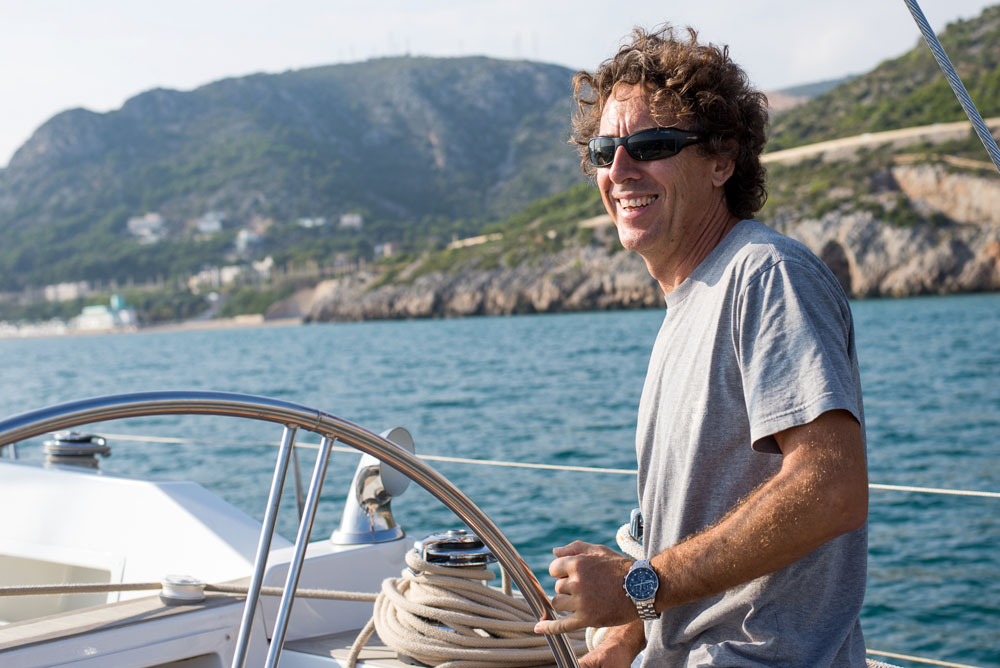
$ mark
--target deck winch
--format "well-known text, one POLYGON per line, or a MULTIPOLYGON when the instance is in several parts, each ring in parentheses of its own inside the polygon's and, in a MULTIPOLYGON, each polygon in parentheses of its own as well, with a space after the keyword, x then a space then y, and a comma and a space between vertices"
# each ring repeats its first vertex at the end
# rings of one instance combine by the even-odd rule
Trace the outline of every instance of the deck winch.
POLYGON ((87 434, 74 431, 54 433, 52 440, 44 441, 44 451, 46 455, 45 465, 65 465, 96 469, 100 466, 96 454, 107 458, 111 453, 111 448, 107 443, 105 438, 95 434, 87 434))
POLYGON ((497 559, 479 537, 472 533, 463 529, 455 529, 438 533, 434 533, 414 542, 413 548, 423 561, 439 566, 454 567, 470 567, 483 568, 491 563, 495 563, 497 559))

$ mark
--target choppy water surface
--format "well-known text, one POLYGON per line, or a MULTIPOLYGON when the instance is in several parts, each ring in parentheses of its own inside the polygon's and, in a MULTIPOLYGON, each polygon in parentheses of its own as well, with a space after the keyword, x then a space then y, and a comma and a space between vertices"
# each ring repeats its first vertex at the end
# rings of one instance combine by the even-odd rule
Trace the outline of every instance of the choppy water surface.
MULTIPOLYGON (((311 326, 0 341, 0 415, 9 415, 56 402, 102 394, 159 389, 211 389, 269 395, 319 408, 376 430, 403 424, 413 433, 419 453, 634 469, 634 420, 649 350, 663 314, 657 311, 525 317, 316 325, 311 326)), ((878 483, 1000 491, 1000 295, 854 302, 867 416, 871 480, 878 483)), ((869 647, 982 666, 1000 666, 1000 501, 987 499, 935 496, 874 490, 871 495, 869 586, 863 620, 869 647)), ((551 547, 579 538, 613 545, 613 534, 635 504, 634 476, 548 472, 442 463, 436 466, 478 502, 508 534, 550 591, 552 582, 545 573, 551 547)), ((105 471, 194 479, 260 518, 273 461, 278 426, 236 420, 192 417, 136 419, 104 429, 108 432, 191 437, 191 443, 164 445, 117 442, 105 471)), ((395 503, 396 516, 413 536, 458 523, 426 493, 413 488, 395 503)), ((314 537, 329 534, 337 525, 344 489, 358 456, 335 453, 314 537)), ((293 503, 283 504, 282 533, 294 537, 293 503)), ((38 458, 40 448, 21 448, 25 457, 38 458)))

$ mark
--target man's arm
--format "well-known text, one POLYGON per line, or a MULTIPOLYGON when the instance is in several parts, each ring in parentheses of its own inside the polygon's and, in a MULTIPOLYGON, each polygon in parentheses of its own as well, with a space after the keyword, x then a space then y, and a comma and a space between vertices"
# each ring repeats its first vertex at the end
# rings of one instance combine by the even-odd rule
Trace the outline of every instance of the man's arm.
MULTIPOLYGON (((864 443, 859 423, 847 410, 826 412, 811 422, 774 434, 783 456, 781 470, 752 493, 716 524, 650 559, 660 581, 655 603, 657 612, 714 595, 791 564, 833 538, 862 526, 867 518, 868 488, 864 443)), ((577 542, 556 551, 557 558, 550 564, 550 573, 557 579, 553 608, 571 614, 560 619, 540 621, 535 632, 558 633, 591 626, 610 626, 626 624, 639 618, 636 609, 621 588, 631 561, 604 547, 577 542)))

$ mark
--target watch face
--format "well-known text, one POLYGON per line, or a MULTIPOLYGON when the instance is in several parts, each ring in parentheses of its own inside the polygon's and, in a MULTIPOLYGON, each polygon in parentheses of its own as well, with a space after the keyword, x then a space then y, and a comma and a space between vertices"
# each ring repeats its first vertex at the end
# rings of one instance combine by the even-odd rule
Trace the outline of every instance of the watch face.
POLYGON ((658 577, 652 568, 639 568, 628 573, 625 582, 626 593, 632 598, 636 600, 648 599, 653 597, 658 587, 658 577))

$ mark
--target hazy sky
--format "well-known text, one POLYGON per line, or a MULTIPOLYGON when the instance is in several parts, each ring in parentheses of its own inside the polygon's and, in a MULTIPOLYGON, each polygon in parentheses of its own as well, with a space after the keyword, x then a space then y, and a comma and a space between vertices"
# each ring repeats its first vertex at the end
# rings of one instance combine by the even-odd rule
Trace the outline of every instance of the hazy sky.
MULTIPOLYGON (((504 58, 525 58, 590 70, 610 54, 634 25, 652 26, 666 21, 696 27, 705 40, 729 45, 734 59, 745 67, 758 87, 768 90, 868 71, 883 60, 899 55, 915 45, 920 36, 902 0, 840 0, 834 3, 805 0, 701 0, 683 3, 661 0, 548 2, 544 0, 373 0, 369 1, 301 0, 0 0, 0 166, 48 117, 74 106, 102 112, 119 107, 128 98, 156 86, 186 90, 221 78, 401 54, 442 56, 480 54, 504 58)), ((922 0, 922 8, 936 31, 955 19, 973 17, 992 2, 977 0, 922 0)))

